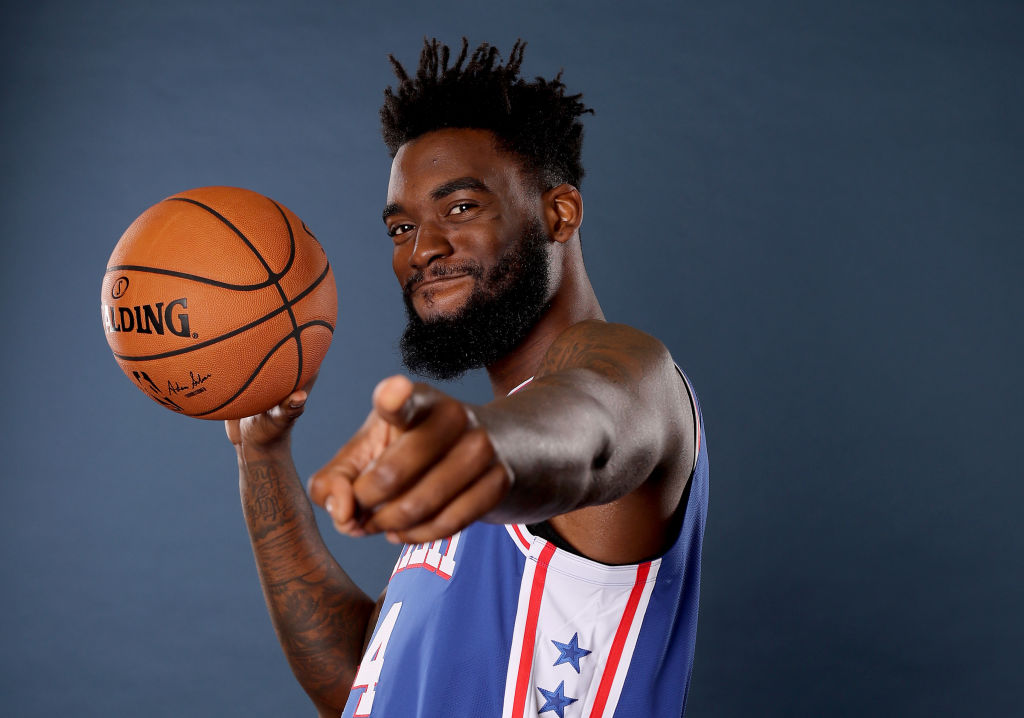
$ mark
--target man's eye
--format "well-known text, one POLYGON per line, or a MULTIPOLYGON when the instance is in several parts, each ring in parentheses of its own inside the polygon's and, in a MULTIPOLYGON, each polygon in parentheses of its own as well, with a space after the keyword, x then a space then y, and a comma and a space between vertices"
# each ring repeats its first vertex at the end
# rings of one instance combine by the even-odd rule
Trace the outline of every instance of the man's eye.
POLYGON ((398 224, 389 229, 387 233, 389 237, 395 237, 405 233, 412 229, 412 225, 408 224, 398 224))
POLYGON ((461 214, 468 211, 476 206, 476 204, 471 202, 464 202, 456 204, 450 211, 449 214, 461 214))

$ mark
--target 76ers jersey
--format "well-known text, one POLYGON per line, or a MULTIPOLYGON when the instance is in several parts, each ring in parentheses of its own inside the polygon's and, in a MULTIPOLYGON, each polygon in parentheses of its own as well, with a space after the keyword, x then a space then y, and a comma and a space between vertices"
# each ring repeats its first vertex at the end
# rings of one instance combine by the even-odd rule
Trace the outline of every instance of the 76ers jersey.
POLYGON ((369 716, 376 718, 611 718, 680 715, 685 705, 691 672, 697 621, 701 551, 707 507, 708 463, 703 427, 695 397, 697 454, 680 533, 671 548, 659 558, 632 565, 608 566, 571 553, 530 532, 524 524, 496 525, 477 522, 452 537, 425 544, 405 546, 395 567, 375 629, 358 671, 342 718, 369 716))

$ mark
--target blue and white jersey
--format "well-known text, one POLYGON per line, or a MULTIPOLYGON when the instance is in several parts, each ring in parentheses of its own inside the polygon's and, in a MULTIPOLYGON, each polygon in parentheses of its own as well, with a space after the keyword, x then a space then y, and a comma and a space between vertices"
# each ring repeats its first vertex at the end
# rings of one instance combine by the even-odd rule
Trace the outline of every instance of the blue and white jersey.
POLYGON ((609 566, 581 557, 531 533, 524 524, 498 525, 476 522, 452 537, 425 544, 405 546, 396 564, 375 630, 358 671, 342 718, 602 718, 681 715, 685 705, 691 674, 697 621, 701 553, 708 498, 708 460, 702 420, 692 391, 697 417, 697 454, 680 533, 671 548, 659 558, 632 565, 609 566))

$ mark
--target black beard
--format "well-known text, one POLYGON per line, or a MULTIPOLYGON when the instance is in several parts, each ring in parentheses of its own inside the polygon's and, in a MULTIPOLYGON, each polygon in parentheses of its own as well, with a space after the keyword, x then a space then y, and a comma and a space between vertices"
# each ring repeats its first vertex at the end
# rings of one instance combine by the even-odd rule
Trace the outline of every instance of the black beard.
POLYGON ((486 275, 482 281, 478 271, 476 286, 463 308, 456 314, 425 321, 419 317, 413 305, 410 291, 403 292, 408 322, 400 341, 403 363, 414 373, 439 380, 456 379, 469 370, 486 367, 505 356, 521 343, 540 317, 550 306, 547 298, 549 277, 547 246, 549 241, 540 222, 536 220, 527 230, 518 246, 510 249, 486 275))

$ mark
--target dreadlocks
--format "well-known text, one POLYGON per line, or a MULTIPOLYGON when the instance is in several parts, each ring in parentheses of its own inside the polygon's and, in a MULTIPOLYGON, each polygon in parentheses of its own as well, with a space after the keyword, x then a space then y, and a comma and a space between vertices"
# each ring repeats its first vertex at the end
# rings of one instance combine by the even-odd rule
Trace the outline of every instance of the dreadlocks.
POLYGON ((521 157, 525 171, 531 175, 543 191, 563 183, 579 187, 584 173, 580 160, 583 128, 580 120, 581 114, 593 112, 581 103, 582 94, 566 95, 560 72, 550 81, 539 77, 530 83, 518 77, 526 42, 517 40, 504 66, 497 48, 484 43, 468 56, 468 41, 463 37, 461 51, 454 63, 450 64, 450 48, 435 39, 425 41, 415 78, 411 78, 393 55, 389 57, 399 81, 397 91, 387 87, 381 113, 383 139, 392 158, 401 145, 431 131, 447 128, 468 128, 489 130, 495 134, 502 148, 521 157))

